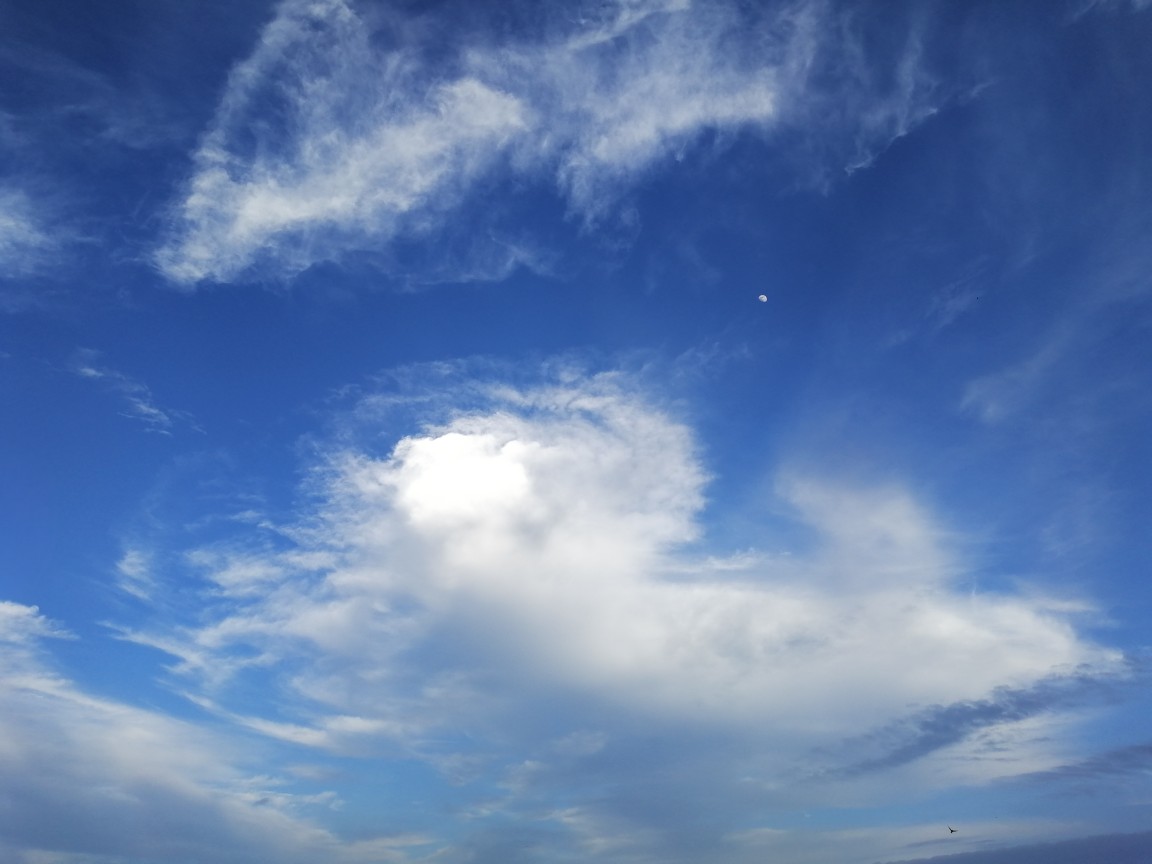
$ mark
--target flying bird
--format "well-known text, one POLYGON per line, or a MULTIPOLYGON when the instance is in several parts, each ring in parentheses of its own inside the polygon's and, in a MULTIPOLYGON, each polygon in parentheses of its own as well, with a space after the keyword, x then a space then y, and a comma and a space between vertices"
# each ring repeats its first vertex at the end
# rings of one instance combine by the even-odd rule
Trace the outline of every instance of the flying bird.
POLYGON ((951 826, 947 826, 950 833, 956 833, 958 829, 952 828, 951 826))

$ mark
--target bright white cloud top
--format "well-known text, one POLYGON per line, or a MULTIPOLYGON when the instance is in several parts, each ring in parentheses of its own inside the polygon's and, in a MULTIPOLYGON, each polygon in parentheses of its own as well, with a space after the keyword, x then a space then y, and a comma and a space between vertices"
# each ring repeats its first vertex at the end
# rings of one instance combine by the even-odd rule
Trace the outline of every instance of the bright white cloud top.
POLYGON ((1147 2, 984 0, 617 0, 589 2, 314 0, 197 5, 167 0, 121 9, 0 2, 0 165, 0 796, 0 859, 18 864, 564 864, 877 864, 959 854, 962 864, 1142 863, 1152 858, 1148 662, 1148 513, 1152 508, 1152 218, 1152 9, 1147 2))
MULTIPOLYGON (((173 670, 188 696, 218 715, 272 738, 338 755, 406 752, 448 767, 489 747, 532 753, 524 765, 505 755, 500 784, 530 784, 532 773, 556 770, 555 753, 572 762, 636 746, 634 723, 659 736, 686 725, 753 747, 757 784, 774 789, 783 776, 824 796, 822 772, 851 773, 871 762, 910 763, 918 736, 914 727, 834 752, 859 733, 933 721, 962 753, 969 731, 963 717, 948 719, 946 705, 984 706, 977 725, 984 741, 1011 742, 1011 755, 969 765, 945 782, 964 784, 1050 768, 1061 760, 1048 735, 1074 721, 1077 713, 1051 697, 1088 680, 1127 677, 1121 654, 1078 636, 1075 623, 1089 608, 1036 593, 976 592, 947 532, 904 490, 838 488, 821 479, 791 478, 781 484, 780 501, 814 538, 802 554, 774 548, 721 560, 693 555, 707 486, 691 430, 645 399, 626 378, 602 376, 522 389, 471 380, 465 391, 421 392, 439 405, 481 404, 403 436, 384 454, 328 446, 310 479, 312 505, 291 525, 272 525, 183 553, 194 578, 159 588, 171 592, 198 584, 204 602, 197 620, 125 635, 176 657, 173 670), (254 687, 273 687, 272 714, 251 703, 254 687), (1030 692, 1036 704, 1019 711, 995 707, 1030 692), (804 764, 821 751, 819 770, 804 764)), ((557 846, 587 853, 597 842, 580 834, 566 809, 533 817, 555 832, 557 846)), ((374 437, 382 423, 377 394, 369 394, 350 412, 359 434, 374 437)), ((725 754, 706 769, 716 782, 739 784, 749 757, 725 754)), ((605 820, 621 802, 616 795, 578 809, 605 820)), ((668 753, 672 768, 695 756, 668 753)))
MULTIPOLYGON (((218 678, 238 645, 269 662, 299 651, 320 669, 341 668, 340 676, 295 673, 293 686, 343 712, 396 704, 387 682, 397 656, 438 649, 425 643, 449 639, 467 660, 431 675, 479 690, 485 674, 508 676, 519 685, 537 678, 631 710, 758 728, 787 739, 832 736, 892 720, 912 704, 935 705, 989 697, 997 687, 1028 687, 1049 676, 1114 668, 1120 656, 1080 641, 1067 618, 1082 608, 1038 597, 980 596, 957 590, 965 575, 928 516, 901 490, 857 491, 791 480, 784 497, 820 540, 808 556, 695 563, 676 550, 697 535, 703 470, 693 456, 689 431, 617 390, 594 383, 589 387, 502 393, 494 408, 403 438, 385 459, 340 452, 324 472, 325 497, 306 529, 282 529, 307 541, 275 553, 207 549, 192 556, 215 593, 235 600, 241 607, 191 634, 187 663, 218 678), (364 692, 355 682, 380 682, 364 692)), ((362 728, 406 728, 410 723, 372 716, 362 728)))

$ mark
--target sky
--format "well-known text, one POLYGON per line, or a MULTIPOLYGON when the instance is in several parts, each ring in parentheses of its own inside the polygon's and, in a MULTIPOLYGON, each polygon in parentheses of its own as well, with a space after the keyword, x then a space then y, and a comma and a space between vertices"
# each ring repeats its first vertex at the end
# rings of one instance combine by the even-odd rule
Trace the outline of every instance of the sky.
POLYGON ((48 0, 0 0, 0 860, 17 864, 793 864, 1146 862, 1152 858, 1152 532, 1152 4, 1145 0, 48 0))

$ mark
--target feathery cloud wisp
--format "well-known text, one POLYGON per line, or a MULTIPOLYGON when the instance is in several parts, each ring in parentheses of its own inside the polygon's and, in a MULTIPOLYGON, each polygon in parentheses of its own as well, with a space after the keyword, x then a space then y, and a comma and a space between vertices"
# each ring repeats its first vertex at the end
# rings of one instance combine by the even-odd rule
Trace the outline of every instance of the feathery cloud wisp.
MULTIPOLYGON (((350 0, 284 3, 250 57, 234 69, 213 123, 195 156, 195 173, 174 210, 172 232, 154 258, 161 271, 174 282, 229 281, 249 275, 292 276, 317 262, 355 252, 384 256, 393 239, 423 237, 469 200, 495 170, 511 171, 520 183, 554 185, 584 221, 598 221, 657 164, 685 155, 707 131, 763 130, 782 121, 802 130, 834 122, 841 165, 864 166, 891 141, 927 118, 940 102, 922 68, 920 39, 910 33, 890 82, 867 72, 861 35, 818 2, 800 2, 757 13, 735 4, 650 0, 571 10, 579 18, 557 26, 525 26, 515 38, 481 32, 448 35, 444 24, 431 28, 442 43, 433 63, 420 22, 374 17, 350 0)), ((480 270, 464 266, 458 278, 498 278, 534 257, 496 243, 480 270)), ((469 217, 489 231, 495 218, 487 207, 469 217)))
POLYGON ((86 860, 156 860, 171 857, 241 862, 272 855, 285 862, 328 860, 347 862, 390 860, 380 843, 343 843, 325 830, 314 827, 299 811, 330 803, 330 796, 291 795, 276 778, 254 776, 244 765, 253 756, 239 742, 163 714, 90 695, 54 670, 40 651, 39 639, 68 635, 32 607, 0 601, 0 640, 7 646, 0 659, 0 797, 7 803, 0 813, 0 854, 16 862, 69 861, 72 852, 86 860))
POLYGON ((187 415, 182 412, 162 408, 156 405, 150 390, 145 384, 116 370, 98 365, 99 353, 90 349, 79 349, 73 368, 74 374, 84 379, 98 382, 120 397, 124 404, 124 416, 139 420, 147 430, 169 436, 179 420, 188 420, 187 415))
POLYGON ((0 186, 0 278, 13 278, 35 272, 43 266, 50 251, 57 245, 50 234, 42 214, 38 213, 31 197, 24 190, 10 186, 0 186))

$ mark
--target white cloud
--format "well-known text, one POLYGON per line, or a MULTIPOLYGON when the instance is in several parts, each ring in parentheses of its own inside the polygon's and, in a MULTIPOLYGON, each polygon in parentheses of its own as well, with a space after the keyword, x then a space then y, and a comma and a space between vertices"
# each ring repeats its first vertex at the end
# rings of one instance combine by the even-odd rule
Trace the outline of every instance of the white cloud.
POLYGON ((655 162, 684 153, 704 129, 729 130, 766 125, 777 113, 778 72, 766 57, 757 58, 734 38, 742 24, 735 12, 722 3, 703 8, 686 3, 623 4, 609 24, 578 33, 567 42, 472 58, 486 73, 509 83, 537 69, 544 73, 526 99, 549 106, 540 112, 546 124, 528 145, 555 159, 557 178, 575 211, 595 218, 655 162), (736 42, 728 54, 722 50, 726 42, 736 42))
POLYGON ((58 246, 58 242, 53 239, 46 215, 26 190, 8 184, 0 186, 0 278, 12 279, 36 272, 45 265, 52 250, 58 246))
POLYGON ((158 253, 158 264, 168 276, 180 282, 230 278, 266 257, 274 260, 276 270, 299 271, 350 242, 366 249, 404 229, 416 230, 439 209, 451 206, 466 187, 525 125, 525 108, 516 98, 469 77, 431 81, 413 53, 403 48, 387 55, 375 50, 368 25, 345 0, 327 0, 319 3, 285 3, 250 58, 235 68, 214 125, 197 154, 197 170, 178 215, 182 227, 178 239, 158 253), (266 100, 275 100, 289 117, 287 130, 252 116, 266 100), (250 152, 237 152, 247 142, 250 152))
POLYGON ((152 568, 151 557, 147 551, 134 547, 126 550, 116 565, 117 585, 120 589, 142 600, 150 598, 154 584, 151 572, 152 568))
POLYGON ((267 734, 348 752, 368 740, 394 740, 440 759, 431 737, 454 733, 497 738, 508 719, 561 713, 549 722, 566 736, 583 733, 603 747, 614 731, 583 726, 582 716, 645 718, 651 724, 700 724, 757 740, 764 771, 780 771, 814 747, 825 748, 904 718, 911 709, 992 700, 978 711, 964 709, 956 737, 923 748, 922 756, 984 727, 1003 727, 1046 712, 1043 698, 997 708, 1005 688, 1027 691, 1055 676, 1113 671, 1121 658, 1076 634, 1077 606, 1036 596, 972 593, 963 589, 965 568, 946 531, 902 488, 860 489, 798 477, 781 483, 780 496, 817 539, 809 551, 739 556, 733 565, 694 553, 706 477, 689 430, 609 376, 522 390, 494 386, 478 408, 475 388, 468 392, 469 409, 403 438, 385 455, 344 447, 324 464, 318 508, 289 533, 300 546, 291 553, 219 548, 197 559, 219 600, 209 623, 165 636, 138 636, 184 658, 186 674, 228 701, 229 683, 218 676, 227 668, 242 682, 251 662, 279 674, 282 696, 301 707, 292 728, 265 726, 267 734))
MULTIPOLYGON (((581 218, 599 220, 657 164, 684 156, 706 131, 763 130, 781 122, 842 142, 822 145, 839 164, 857 168, 932 113, 940 100, 925 73, 915 27, 896 58, 873 56, 864 51, 865 37, 821 2, 797 2, 759 12, 730 3, 631 0, 571 7, 565 20, 528 24, 516 38, 484 32, 454 33, 446 23, 374 13, 346 0, 284 2, 250 57, 234 69, 214 121, 195 156, 195 171, 174 212, 172 231, 154 259, 164 275, 181 284, 266 275, 279 278, 355 251, 387 260, 390 241, 423 237, 482 188, 499 167, 513 172, 519 184, 554 184, 581 218), (429 33, 438 41, 436 61, 428 60, 429 33)), ((529 240, 499 241, 498 204, 469 215, 472 236, 487 237, 456 267, 455 278, 502 278, 515 266, 532 266, 540 257, 529 240)), ((439 260, 435 279, 453 278, 439 260)))
POLYGON ((0 802, 0 856, 19 864, 138 860, 287 861, 383 862, 408 859, 388 838, 347 843, 305 818, 311 808, 332 806, 332 793, 290 794, 282 780, 252 774, 250 765, 259 753, 188 722, 85 693, 50 667, 36 645, 37 638, 65 634, 31 607, 0 601, 0 638, 8 643, 0 656, 0 802))
POLYGON ((148 431, 170 436, 179 421, 189 420, 187 413, 159 407, 155 402, 149 388, 144 384, 125 374, 104 366, 98 365, 99 353, 90 349, 79 349, 72 371, 81 378, 98 382, 119 396, 124 404, 124 416, 140 421, 148 431))
POLYGON ((24 644, 42 637, 67 638, 69 634, 55 625, 41 614, 36 606, 27 606, 7 601, 0 601, 0 640, 16 644, 24 644))
POLYGON ((1077 341, 1082 341, 1084 334, 1071 326, 1060 326, 1026 358, 989 374, 974 378, 967 383, 960 405, 960 409, 974 413, 985 424, 994 425, 1018 416, 1027 408, 1031 407, 1041 393, 1052 385, 1054 372, 1077 347, 1077 341))

